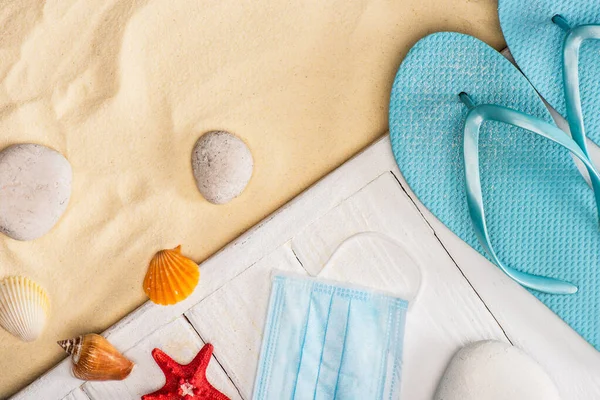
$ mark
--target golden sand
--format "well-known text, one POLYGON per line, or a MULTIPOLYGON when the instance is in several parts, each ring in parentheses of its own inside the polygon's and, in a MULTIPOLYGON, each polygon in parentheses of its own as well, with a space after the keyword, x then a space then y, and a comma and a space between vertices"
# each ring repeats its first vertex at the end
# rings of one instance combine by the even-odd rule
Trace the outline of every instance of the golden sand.
POLYGON ((458 30, 478 37, 502 49, 495 0, 448 0, 326 0, 320 1, 272 0, 259 2, 188 0, 171 1, 65 0, 12 0, 0 4, 0 149, 17 142, 37 142, 62 152, 72 163, 74 174, 72 201, 58 225, 48 235, 32 242, 19 242, 0 236, 0 275, 25 274, 47 288, 52 304, 47 329, 35 343, 24 344, 0 330, 0 399, 17 391, 66 355, 55 341, 105 329, 146 300, 141 285, 150 259, 157 250, 183 244, 183 252, 200 262, 387 131, 387 105, 393 77, 404 54, 421 36, 439 30, 458 30), (227 205, 215 206, 204 200, 197 191, 191 169, 191 151, 200 134, 210 130, 227 130, 239 136, 252 148, 256 170, 244 194, 227 205))

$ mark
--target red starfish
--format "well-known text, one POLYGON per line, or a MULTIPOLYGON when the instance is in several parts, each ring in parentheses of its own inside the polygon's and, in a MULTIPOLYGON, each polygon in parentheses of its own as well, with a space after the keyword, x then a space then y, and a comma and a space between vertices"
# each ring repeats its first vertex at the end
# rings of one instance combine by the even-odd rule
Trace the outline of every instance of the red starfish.
POLYGON ((205 344, 204 346, 192 361, 192 362, 186 365, 182 365, 176 362, 160 349, 156 348, 152 351, 152 356, 163 372, 166 378, 166 383, 162 388, 155 392, 142 396, 142 400, 231 400, 220 392, 209 383, 206 377, 206 370, 210 361, 213 350, 212 344, 205 344))

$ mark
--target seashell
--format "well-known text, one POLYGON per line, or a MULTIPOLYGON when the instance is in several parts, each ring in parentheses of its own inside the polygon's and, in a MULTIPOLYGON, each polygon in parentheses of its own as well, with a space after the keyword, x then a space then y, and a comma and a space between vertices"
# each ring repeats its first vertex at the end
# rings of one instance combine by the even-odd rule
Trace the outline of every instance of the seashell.
POLYGON ((151 261, 146 275, 143 284, 144 291, 154 303, 162 305, 170 305, 178 303, 188 297, 194 290, 198 283, 200 274, 198 265, 193 261, 188 258, 181 255, 181 245, 171 250, 163 250, 158 252, 151 261))
POLYGON ((132 371, 134 364, 126 358, 117 350, 102 336, 95 334, 87 334, 76 338, 57 342, 72 358, 73 365, 72 370, 75 377, 84 380, 91 381, 124 380, 132 371))
POLYGON ((7 331, 18 338, 27 342, 34 341, 41 333, 45 325, 49 308, 49 302, 47 294, 43 288, 33 281, 25 277, 12 276, 5 278, 0 281, 0 325, 7 331))

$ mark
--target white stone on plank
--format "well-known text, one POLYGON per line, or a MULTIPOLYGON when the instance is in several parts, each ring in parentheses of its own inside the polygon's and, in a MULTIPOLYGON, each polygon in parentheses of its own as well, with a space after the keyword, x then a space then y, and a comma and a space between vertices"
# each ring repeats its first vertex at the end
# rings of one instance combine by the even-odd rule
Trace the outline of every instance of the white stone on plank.
POLYGON ((481 399, 494 400, 510 399, 515 400, 560 400, 558 390, 546 372, 529 356, 517 348, 505 342, 493 341, 479 341, 466 346, 455 354, 439 384, 435 400, 477 400, 481 399))

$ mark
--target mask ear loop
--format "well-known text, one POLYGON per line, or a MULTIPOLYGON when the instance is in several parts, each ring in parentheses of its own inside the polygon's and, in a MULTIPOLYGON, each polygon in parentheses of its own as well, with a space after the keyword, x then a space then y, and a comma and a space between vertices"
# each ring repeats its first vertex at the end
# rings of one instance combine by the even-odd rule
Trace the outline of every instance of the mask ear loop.
POLYGON ((356 233, 343 240, 334 250, 325 263, 319 274, 319 276, 324 272, 331 268, 332 262, 337 255, 339 255, 341 249, 357 239, 363 237, 370 237, 380 239, 385 242, 393 245, 397 248, 401 249, 403 252, 411 262, 413 266, 417 269, 419 278, 419 284, 417 289, 411 299, 406 299, 409 304, 408 309, 410 310, 419 297, 420 296, 423 284, 423 270, 420 265, 406 250, 408 246, 401 242, 381 233, 373 231, 365 231, 356 233))

